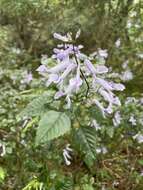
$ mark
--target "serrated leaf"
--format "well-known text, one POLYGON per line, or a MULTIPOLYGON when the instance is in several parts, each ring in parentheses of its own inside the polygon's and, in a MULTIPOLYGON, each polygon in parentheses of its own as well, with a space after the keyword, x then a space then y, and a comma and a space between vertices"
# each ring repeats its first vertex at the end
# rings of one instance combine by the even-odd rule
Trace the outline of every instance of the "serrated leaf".
POLYGON ((36 139, 36 145, 41 144, 39 143, 44 143, 48 141, 56 138, 64 134, 69 131, 71 126, 71 122, 69 118, 65 113, 53 111, 48 111, 41 119, 39 123, 39 126, 37 130, 36 139))
POLYGON ((48 103, 52 101, 53 97, 53 92, 47 92, 36 98, 31 102, 27 105, 27 106, 19 115, 19 117, 26 117, 24 116, 28 117, 39 116, 46 112, 49 109, 46 106, 48 103))
POLYGON ((76 132, 76 133, 75 137, 76 135, 75 141, 76 139, 76 144, 78 145, 80 150, 85 156, 85 160, 87 164, 89 167, 93 165, 93 164, 96 159, 96 132, 94 128, 87 126, 82 127, 84 126, 80 127, 76 132))
POLYGON ((65 179, 60 181, 60 182, 57 183, 56 188, 58 190, 73 190, 73 181, 71 177, 69 177, 65 179))

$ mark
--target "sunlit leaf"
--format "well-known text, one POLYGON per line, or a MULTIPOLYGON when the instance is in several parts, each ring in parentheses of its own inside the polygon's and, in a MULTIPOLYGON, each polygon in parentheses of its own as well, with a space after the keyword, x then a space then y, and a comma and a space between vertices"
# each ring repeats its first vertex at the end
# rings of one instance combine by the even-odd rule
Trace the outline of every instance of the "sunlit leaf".
POLYGON ((39 126, 37 130, 36 139, 36 144, 44 143, 48 141, 56 138, 64 134, 70 130, 71 124, 69 117, 64 113, 60 112, 52 111, 48 111, 41 119, 39 123, 39 126))

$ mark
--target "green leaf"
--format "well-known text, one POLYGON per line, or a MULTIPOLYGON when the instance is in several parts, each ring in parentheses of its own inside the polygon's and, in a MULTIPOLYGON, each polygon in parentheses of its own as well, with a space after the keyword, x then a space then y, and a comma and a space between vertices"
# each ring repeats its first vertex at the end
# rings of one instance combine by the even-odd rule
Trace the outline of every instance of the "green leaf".
POLYGON ((39 143, 44 143, 48 141, 56 138, 64 134, 69 131, 71 126, 71 122, 69 118, 65 113, 53 111, 48 111, 41 119, 39 123, 39 126, 37 130, 36 139, 36 145, 41 144, 39 143))
POLYGON ((1 166, 0 169, 0 182, 2 182, 5 178, 6 174, 3 168, 1 166))
POLYGON ((85 161, 88 166, 91 167, 94 163, 96 159, 96 132, 94 128, 87 126, 82 127, 84 126, 80 127, 75 133, 76 133, 75 136, 76 143, 79 148, 79 149, 82 153, 83 154, 84 154, 85 161))
POLYGON ((73 190, 73 181, 72 177, 67 177, 64 179, 61 178, 60 181, 57 182, 56 186, 56 190, 73 190))
POLYGON ((42 95, 36 98, 31 102, 27 105, 27 106, 19 115, 19 117, 23 117, 28 116, 28 117, 39 116, 46 112, 48 109, 47 104, 51 102, 53 99, 53 93, 51 90, 50 92, 42 94, 42 95))

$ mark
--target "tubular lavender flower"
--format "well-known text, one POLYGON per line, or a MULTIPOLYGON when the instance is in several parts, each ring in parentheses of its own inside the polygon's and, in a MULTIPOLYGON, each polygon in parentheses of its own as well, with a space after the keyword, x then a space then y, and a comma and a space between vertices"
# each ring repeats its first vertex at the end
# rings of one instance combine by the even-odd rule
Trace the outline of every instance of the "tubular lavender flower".
POLYGON ((36 71, 40 72, 38 73, 42 75, 48 71, 48 70, 45 65, 40 65, 37 69, 36 71))
POLYGON ((68 60, 64 60, 64 61, 60 63, 52 68, 46 71, 52 73, 57 73, 61 71, 64 71, 65 69, 65 67, 66 69, 69 64, 68 60))
MULTIPOLYGON (((105 118, 106 113, 113 113, 113 106, 117 106, 121 105, 119 98, 112 92, 115 91, 123 91, 125 87, 123 84, 117 83, 112 82, 105 79, 107 74, 108 74, 109 70, 103 63, 98 65, 93 64, 94 58, 86 55, 81 52, 82 47, 84 46, 80 45, 78 46, 73 43, 79 36, 81 31, 78 31, 74 40, 72 39, 71 34, 68 34, 63 36, 60 34, 54 33, 54 38, 62 41, 63 45, 58 45, 53 51, 54 53, 52 58, 58 64, 52 67, 48 65, 42 65, 36 70, 46 78, 46 85, 49 86, 53 83, 57 86, 58 90, 54 98, 57 99, 64 96, 69 109, 71 105, 71 98, 78 93, 79 93, 81 88, 85 85, 86 89, 85 97, 90 99, 90 92, 94 92, 95 96, 91 102, 97 106, 98 106, 102 113, 105 118), (104 99, 104 101, 109 103, 105 109, 102 103, 98 100, 98 96, 104 99)), ((106 59, 108 55, 107 50, 98 49, 98 52, 94 53, 94 57, 99 56, 106 59)))

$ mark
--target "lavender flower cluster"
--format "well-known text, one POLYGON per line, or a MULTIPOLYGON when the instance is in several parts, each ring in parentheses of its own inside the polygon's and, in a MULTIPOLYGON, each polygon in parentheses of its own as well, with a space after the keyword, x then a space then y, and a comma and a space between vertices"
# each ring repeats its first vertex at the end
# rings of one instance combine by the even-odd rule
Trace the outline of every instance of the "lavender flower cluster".
POLYGON ((104 64, 104 61, 100 64, 94 64, 97 57, 105 61, 108 56, 107 50, 98 49, 98 51, 88 56, 81 52, 81 49, 84 47, 81 45, 75 45, 75 40, 80 36, 80 31, 78 31, 74 39, 72 38, 72 34, 68 33, 67 35, 61 35, 55 32, 53 37, 63 42, 56 47, 58 48, 54 48, 52 58, 57 64, 51 68, 49 64, 47 64, 46 59, 42 63, 37 70, 46 80, 46 85, 48 88, 51 84, 55 84, 57 86, 58 90, 54 98, 58 99, 62 97, 65 97, 67 103, 67 107, 70 108, 71 106, 72 97, 76 94, 80 92, 82 86, 86 86, 86 90, 85 97, 88 97, 89 102, 98 106, 104 116, 113 112, 113 107, 122 105, 119 99, 114 93, 114 91, 123 91, 125 88, 123 84, 119 83, 115 83, 111 81, 106 80, 105 77, 109 70, 104 64), (95 94, 94 98, 90 98, 90 91, 95 94), (97 94, 99 97, 101 98, 97 98, 97 94), (104 101, 101 100, 102 97, 104 101), (105 103, 102 102, 107 102, 105 103))

